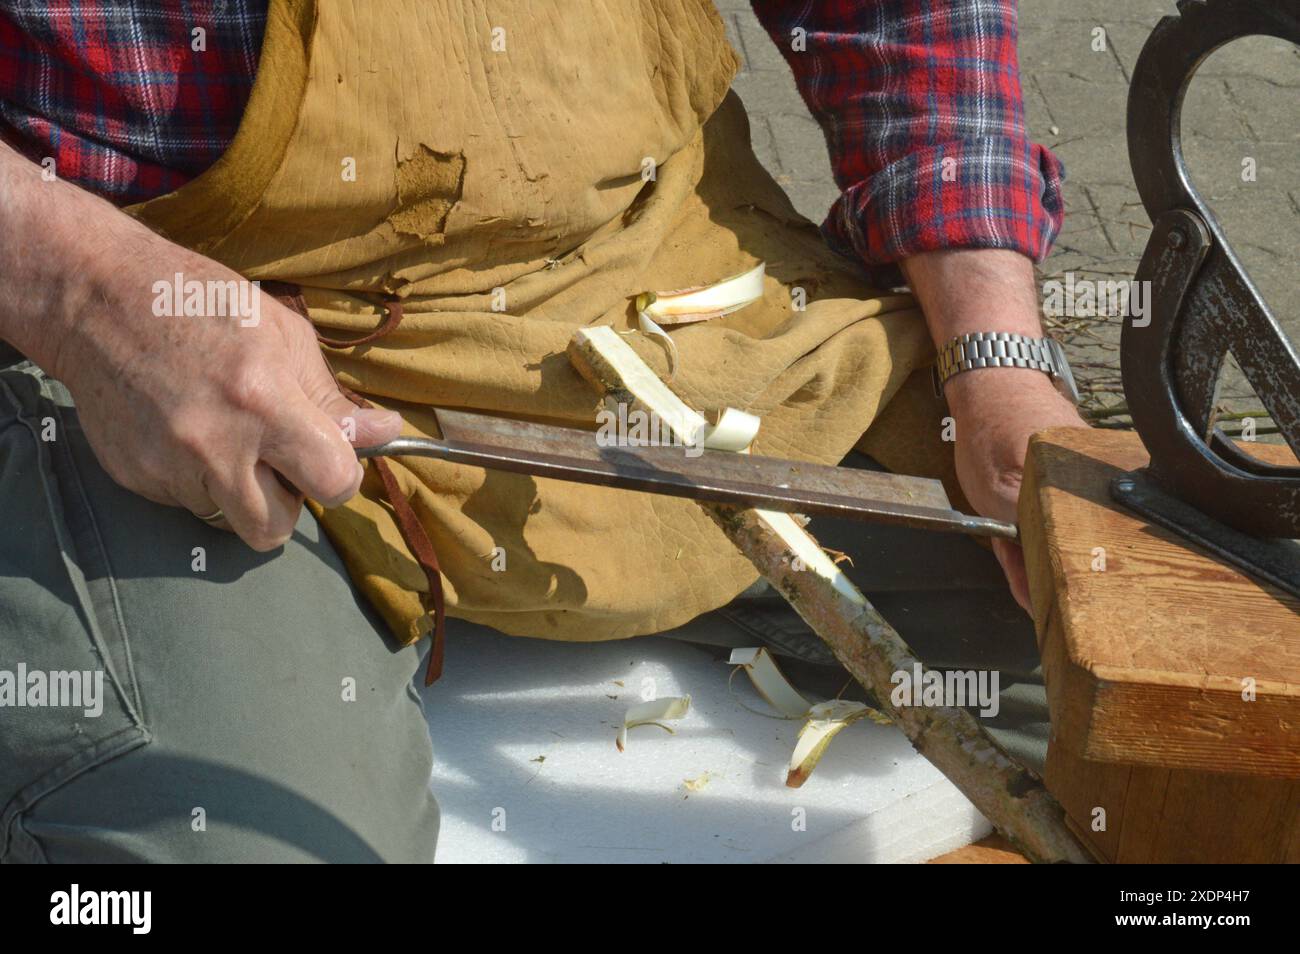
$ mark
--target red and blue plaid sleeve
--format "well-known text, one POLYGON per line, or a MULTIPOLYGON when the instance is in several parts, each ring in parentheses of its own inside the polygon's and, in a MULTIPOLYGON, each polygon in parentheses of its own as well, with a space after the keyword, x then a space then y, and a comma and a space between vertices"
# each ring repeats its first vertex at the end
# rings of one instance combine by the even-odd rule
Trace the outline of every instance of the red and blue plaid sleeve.
POLYGON ((0 0, 0 135, 36 161, 53 158, 57 175, 118 203, 131 203, 169 192, 208 168, 229 147, 254 83, 268 0, 189 0, 185 3, 144 4, 119 0, 82 0, 78 3, 0 0))
POLYGON ((830 245, 871 265, 892 263, 918 252, 949 248, 1007 248, 1040 261, 1047 255, 1062 223, 1062 165, 1050 151, 1030 141, 1026 131, 1017 57, 1017 14, 1015 0, 754 0, 751 5, 791 67, 806 104, 825 132, 840 196, 821 227, 830 245))

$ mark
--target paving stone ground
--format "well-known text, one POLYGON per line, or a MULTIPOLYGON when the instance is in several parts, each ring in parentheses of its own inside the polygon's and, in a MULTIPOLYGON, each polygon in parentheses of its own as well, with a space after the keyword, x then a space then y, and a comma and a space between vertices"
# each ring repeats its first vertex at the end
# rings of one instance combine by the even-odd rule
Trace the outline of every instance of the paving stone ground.
MULTIPOLYGON (((1034 139, 1052 149, 1066 163, 1066 222, 1054 251, 1040 268, 1042 281, 1127 279, 1132 276, 1150 230, 1129 169, 1125 130, 1127 86, 1138 53, 1157 19, 1177 12, 1173 0, 1021 0, 1019 51, 1028 122, 1034 139)), ((1300 223, 1300 122, 1296 121, 1300 90, 1300 49, 1282 41, 1257 36, 1222 47, 1204 63, 1190 86, 1182 121, 1185 153, 1195 183, 1214 210, 1237 252, 1294 342, 1300 343, 1300 282, 1296 282, 1300 223)), ((802 102, 786 64, 743 0, 716 0, 744 66, 734 86, 750 111, 754 149, 803 214, 819 222, 837 194, 820 131, 802 102)), ((1118 318, 1047 320, 1069 347, 1093 407, 1119 402, 1118 318)), ((1260 406, 1239 373, 1225 378, 1224 404, 1243 411, 1260 406)))

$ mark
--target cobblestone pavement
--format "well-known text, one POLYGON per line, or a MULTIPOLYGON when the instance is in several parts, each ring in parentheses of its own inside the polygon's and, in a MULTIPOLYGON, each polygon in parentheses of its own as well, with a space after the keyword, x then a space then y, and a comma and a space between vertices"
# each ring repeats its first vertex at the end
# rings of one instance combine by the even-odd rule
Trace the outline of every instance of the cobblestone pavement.
MULTIPOLYGON (((1156 20, 1177 10, 1172 0, 1023 0, 1020 5, 1020 62, 1029 125, 1035 140, 1053 149, 1066 165, 1067 219, 1054 251, 1041 268, 1041 280, 1119 280, 1131 277, 1149 234, 1149 223, 1132 182, 1125 137, 1126 88, 1137 54, 1156 20)), ((1265 297, 1296 342, 1300 344, 1300 283, 1296 282, 1300 223, 1300 49, 1281 41, 1255 36, 1220 49, 1203 64, 1190 88, 1183 115, 1184 150, 1194 178, 1265 297)), ((820 131, 804 106, 781 55, 755 19, 746 0, 716 0, 745 65, 734 86, 749 108, 755 151, 805 215, 819 222, 837 193, 820 131)), ((1119 403, 1118 319, 1048 319, 1048 325, 1067 343, 1092 407, 1119 403)), ((1225 406, 1239 411, 1259 406, 1239 373, 1230 372, 1224 387, 1225 406)))

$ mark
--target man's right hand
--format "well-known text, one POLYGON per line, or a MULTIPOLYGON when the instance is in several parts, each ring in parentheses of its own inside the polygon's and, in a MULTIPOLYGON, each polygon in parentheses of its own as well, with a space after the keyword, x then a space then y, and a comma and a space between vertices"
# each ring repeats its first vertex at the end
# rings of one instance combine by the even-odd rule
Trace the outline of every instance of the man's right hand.
POLYGON ((383 443, 399 434, 402 422, 396 413, 358 408, 340 394, 307 321, 259 291, 259 321, 241 323, 240 316, 155 316, 156 281, 241 282, 240 277, 217 263, 167 242, 109 205, 66 183, 42 181, 37 167, 0 146, 0 222, 15 240, 0 246, 0 273, 13 277, 0 286, 0 334, 71 390, 89 443, 107 472, 120 484, 149 499, 206 516, 220 509, 226 525, 258 551, 280 547, 293 532, 305 494, 327 506, 339 505, 357 492, 363 471, 352 447, 383 443))
POLYGON ((155 317, 153 282, 180 272, 186 282, 239 280, 216 263, 171 247, 171 262, 152 254, 104 289, 105 298, 89 306, 99 313, 82 317, 58 351, 54 373, 73 393, 85 433, 101 464, 119 484, 152 500, 206 515, 220 508, 228 525, 256 550, 270 550, 283 544, 292 532, 303 500, 276 476, 328 507, 341 504, 357 492, 363 470, 345 433, 354 431, 358 447, 381 443, 399 435, 401 423, 396 413, 359 408, 341 394, 322 357, 310 323, 261 292, 258 324, 242 324, 239 317, 155 317))

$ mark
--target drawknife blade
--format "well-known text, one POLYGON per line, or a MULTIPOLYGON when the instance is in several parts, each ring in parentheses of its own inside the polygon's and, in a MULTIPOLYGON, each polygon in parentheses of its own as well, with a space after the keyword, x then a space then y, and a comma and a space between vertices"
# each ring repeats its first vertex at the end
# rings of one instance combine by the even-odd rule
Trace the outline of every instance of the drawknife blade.
POLYGON ((675 445, 601 446, 597 432, 468 412, 437 409, 437 416, 443 439, 402 437, 386 444, 357 450, 358 458, 419 456, 490 469, 750 508, 842 518, 1015 540, 1016 525, 954 511, 939 480, 675 445))

